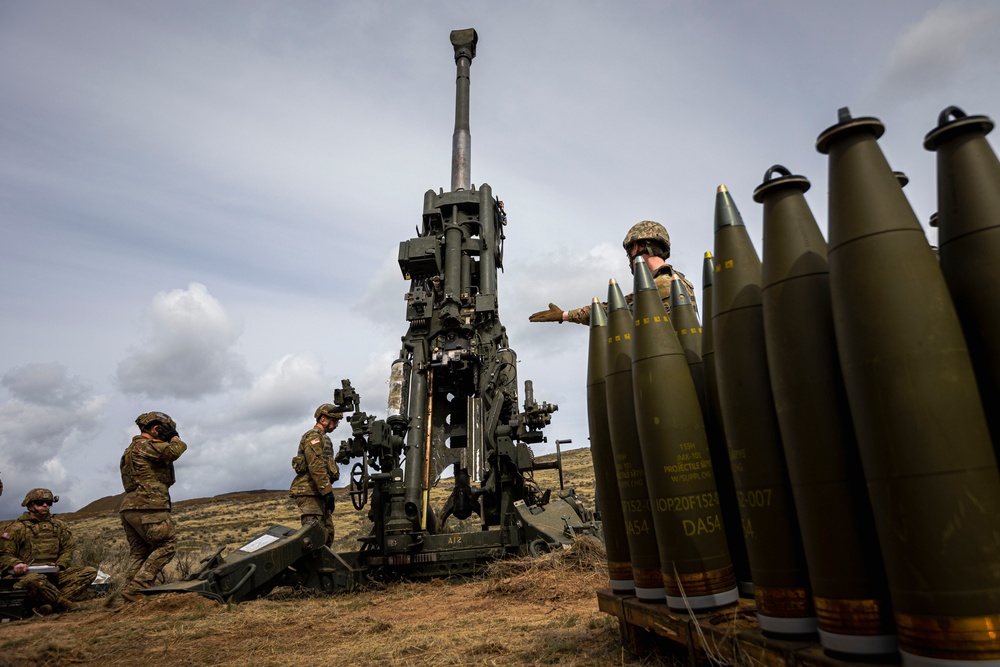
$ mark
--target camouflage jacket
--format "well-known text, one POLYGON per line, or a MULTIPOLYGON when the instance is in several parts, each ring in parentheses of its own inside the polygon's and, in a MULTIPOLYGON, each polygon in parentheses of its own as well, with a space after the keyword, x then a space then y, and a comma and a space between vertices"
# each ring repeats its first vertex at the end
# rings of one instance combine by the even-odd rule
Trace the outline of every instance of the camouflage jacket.
POLYGON ((121 476, 126 493, 119 511, 139 509, 146 510, 169 510, 171 506, 169 488, 175 481, 173 462, 186 451, 187 445, 179 439, 172 442, 165 442, 137 435, 126 449, 120 461, 121 476))
MULTIPOLYGON (((697 312, 697 304, 694 294, 694 286, 681 272, 673 270, 671 264, 664 264, 653 273, 653 278, 668 316, 670 312, 670 300, 671 284, 673 280, 681 280, 686 287, 690 295, 691 301, 697 312)), ((567 321, 586 325, 590 324, 590 305, 568 311, 567 321)), ((633 300, 633 294, 629 293, 625 298, 630 307, 633 300)), ((607 305, 603 303, 605 310, 607 305)))
POLYGON ((18 563, 40 565, 53 563, 64 569, 70 566, 75 544, 71 532, 63 521, 54 517, 39 521, 26 512, 21 517, 8 525, 0 535, 0 572, 4 573, 18 563))
POLYGON ((290 491, 290 496, 322 496, 333 491, 332 482, 338 480, 340 476, 339 468, 334 460, 333 446, 330 439, 319 426, 315 426, 304 434, 300 440, 298 454, 304 461, 306 471, 298 473, 291 484, 290 491))

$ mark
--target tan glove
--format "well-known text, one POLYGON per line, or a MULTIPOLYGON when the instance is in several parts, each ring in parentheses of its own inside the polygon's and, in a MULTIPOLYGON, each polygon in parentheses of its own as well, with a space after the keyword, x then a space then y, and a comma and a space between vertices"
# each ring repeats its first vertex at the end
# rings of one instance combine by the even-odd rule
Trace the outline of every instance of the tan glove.
POLYGON ((563 315, 564 311, 553 303, 549 303, 549 309, 537 312, 529 316, 529 322, 557 322, 561 323, 563 320, 563 315))

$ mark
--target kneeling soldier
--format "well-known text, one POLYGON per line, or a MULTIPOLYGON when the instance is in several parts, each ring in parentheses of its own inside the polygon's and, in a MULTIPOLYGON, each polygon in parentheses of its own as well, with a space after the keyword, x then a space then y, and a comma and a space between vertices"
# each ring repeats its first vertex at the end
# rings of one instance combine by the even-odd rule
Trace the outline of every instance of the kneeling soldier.
POLYGON ((177 542, 175 525, 171 517, 171 501, 168 488, 175 483, 174 463, 186 450, 188 445, 179 438, 175 421, 161 411, 141 414, 135 421, 140 430, 126 449, 120 461, 121 480, 126 493, 119 511, 130 550, 130 562, 126 576, 127 584, 121 594, 126 601, 136 601, 140 590, 151 586, 157 576, 175 555, 177 542))

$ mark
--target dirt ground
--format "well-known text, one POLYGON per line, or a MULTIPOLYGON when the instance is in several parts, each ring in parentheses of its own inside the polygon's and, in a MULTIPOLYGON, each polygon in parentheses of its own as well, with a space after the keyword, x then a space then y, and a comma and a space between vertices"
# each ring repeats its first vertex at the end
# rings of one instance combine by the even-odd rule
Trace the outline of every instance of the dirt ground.
MULTIPOLYGON (((266 598, 229 607, 194 594, 168 594, 109 609, 101 599, 88 602, 83 610, 0 624, 0 667, 86 665, 97 667, 204 665, 241 667, 314 665, 563 665, 581 667, 616 665, 666 665, 656 657, 641 660, 622 651, 617 619, 598 611, 596 590, 609 585, 603 546, 590 540, 567 552, 495 562, 483 577, 394 583, 359 593, 325 596, 278 589, 266 598)), ((285 491, 261 491, 179 502, 173 507, 179 541, 178 555, 167 569, 167 580, 176 580, 197 569, 199 560, 224 545, 227 551, 242 545, 274 524, 298 526, 297 510, 285 491)), ((127 549, 117 513, 106 511, 64 515, 77 541, 77 559, 119 578, 127 563, 127 549)), ((352 507, 344 488, 338 490, 336 551, 352 551, 371 525, 352 507)), ((587 448, 563 453, 565 485, 575 487, 588 507, 593 507, 593 471, 587 448)), ((541 471, 535 478, 544 488, 559 488, 556 471, 541 471)), ((434 502, 442 505, 450 488, 444 484, 431 495, 434 502)), ((448 532, 475 529, 460 522, 449 522, 448 532)))
POLYGON ((599 548, 589 546, 567 552, 496 563, 487 576, 473 581, 441 580, 396 583, 363 593, 330 596, 302 595, 285 588, 257 601, 227 606, 194 594, 166 594, 110 609, 99 599, 87 603, 87 609, 0 625, 0 665, 23 667, 82 665, 110 667, 150 664, 166 665, 273 666, 333 664, 388 665, 558 665, 585 666, 665 664, 655 657, 641 660, 622 651, 617 620, 598 611, 595 590, 607 582, 599 548))

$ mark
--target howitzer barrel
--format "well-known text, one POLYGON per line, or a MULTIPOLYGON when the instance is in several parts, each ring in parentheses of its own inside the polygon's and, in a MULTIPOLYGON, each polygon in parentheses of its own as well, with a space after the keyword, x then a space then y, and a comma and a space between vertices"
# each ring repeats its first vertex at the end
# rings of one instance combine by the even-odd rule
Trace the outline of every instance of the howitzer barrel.
POLYGON ((451 187, 452 191, 467 190, 471 188, 471 136, 469 120, 470 112, 470 79, 471 61, 475 56, 478 36, 474 28, 451 31, 451 41, 454 47, 457 72, 455 126, 453 137, 452 170, 451 187))

